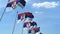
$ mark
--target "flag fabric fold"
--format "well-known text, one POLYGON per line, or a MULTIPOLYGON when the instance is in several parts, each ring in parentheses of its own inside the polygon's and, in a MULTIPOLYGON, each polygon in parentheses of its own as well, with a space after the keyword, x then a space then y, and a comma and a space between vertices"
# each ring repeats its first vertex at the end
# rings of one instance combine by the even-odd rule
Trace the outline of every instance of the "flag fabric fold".
POLYGON ((34 17, 32 13, 28 12, 23 12, 25 13, 18 14, 18 20, 21 19, 22 20, 28 18, 29 18, 33 19, 34 17))
POLYGON ((32 23, 31 21, 31 26, 37 26, 37 23, 33 21, 32 23))
POLYGON ((25 18, 34 18, 33 14, 30 12, 25 12, 25 18))
POLYGON ((5 7, 12 7, 14 9, 17 5, 21 7, 22 8, 24 8, 26 3, 25 0, 15 0, 11 2, 8 2, 7 6, 5 7))
POLYGON ((34 31, 35 29, 35 33, 36 33, 40 31, 40 27, 36 27, 38 28, 33 28, 34 31))
POLYGON ((28 33, 32 33, 33 30, 35 34, 36 33, 40 31, 40 27, 35 27, 37 28, 33 28, 28 31, 28 33))
POLYGON ((23 24, 23 28, 24 28, 29 26, 30 28, 30 22, 26 22, 23 24))
POLYGON ((38 25, 37 24, 36 22, 31 23, 33 22, 25 22, 23 26, 23 27, 27 27, 28 24, 31 28, 32 25, 33 27, 38 25))
POLYGON ((26 1, 24 0, 14 0, 18 6, 21 6, 19 7, 24 8, 26 4, 26 1))
POLYGON ((22 20, 21 21, 26 17, 24 17, 24 13, 20 13, 22 14, 18 14, 18 20, 22 20))
POLYGON ((20 14, 18 14, 18 20, 20 20, 20 19, 23 20, 25 18, 25 20, 23 24, 23 30, 24 28, 27 28, 28 31, 28 34, 36 34, 36 33, 39 33, 40 34, 39 32, 40 32, 40 27, 37 26, 37 23, 34 21, 31 20, 31 21, 28 21, 26 22, 26 20, 28 19, 28 20, 30 20, 30 17, 32 19, 34 18, 34 15, 31 12, 24 12, 24 13, 20 13, 20 14), (26 18, 27 18, 27 19, 26 18))
POLYGON ((16 2, 14 1, 10 2, 9 1, 6 7, 12 7, 14 10, 16 6, 16 2))
POLYGON ((9 2, 7 5, 7 7, 11 7, 14 2, 9 2))

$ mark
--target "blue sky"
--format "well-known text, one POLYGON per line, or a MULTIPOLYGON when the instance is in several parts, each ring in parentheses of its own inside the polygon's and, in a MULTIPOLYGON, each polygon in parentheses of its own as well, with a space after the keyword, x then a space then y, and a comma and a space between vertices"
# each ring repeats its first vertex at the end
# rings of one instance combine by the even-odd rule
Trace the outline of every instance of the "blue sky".
MULTIPOLYGON (((8 7, 2 19, 2 21, 0 21, 0 34, 11 34, 15 20, 16 18, 17 20, 17 13, 16 13, 18 10, 18 13, 27 12, 27 11, 32 12, 35 17, 33 20, 37 22, 38 26, 41 27, 41 32, 44 34, 60 34, 60 0, 26 0, 27 4, 26 2, 26 5, 24 9, 21 9, 18 5, 18 7, 15 8, 17 9, 12 10, 9 8, 8 7)), ((3 10, 4 12, 5 7, 7 4, 7 2, 8 0, 0 0, 0 17, 1 17, 3 10)), ((15 34, 21 34, 22 25, 24 24, 20 23, 18 24, 16 24, 15 34)), ((12 1, 14 0, 9 0, 11 1, 12 1)))

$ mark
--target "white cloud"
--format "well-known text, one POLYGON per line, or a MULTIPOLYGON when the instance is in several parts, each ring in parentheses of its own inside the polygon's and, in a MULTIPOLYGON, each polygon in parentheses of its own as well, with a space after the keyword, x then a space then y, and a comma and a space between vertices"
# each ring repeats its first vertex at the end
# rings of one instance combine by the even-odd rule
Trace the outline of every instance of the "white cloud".
POLYGON ((54 8, 60 5, 59 2, 43 2, 41 3, 33 3, 32 6, 38 8, 42 7, 47 8, 54 8))
POLYGON ((35 11, 35 14, 40 14, 38 15, 44 14, 44 12, 40 11, 35 11))

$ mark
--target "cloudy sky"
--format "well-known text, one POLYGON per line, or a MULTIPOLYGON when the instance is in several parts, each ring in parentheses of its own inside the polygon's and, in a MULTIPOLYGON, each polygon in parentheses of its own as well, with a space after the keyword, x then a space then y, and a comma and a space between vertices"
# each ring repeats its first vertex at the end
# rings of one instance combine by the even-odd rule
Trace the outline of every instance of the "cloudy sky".
MULTIPOLYGON (((35 16, 33 20, 36 22, 37 22, 38 26, 42 28, 41 29, 40 31, 44 34, 60 34, 60 0, 26 0, 26 5, 24 9, 21 9, 21 7, 17 6, 16 9, 12 10, 12 8, 7 8, 7 9, 1 21, 0 22, 0 34, 11 34, 12 32, 13 27, 15 20, 16 18, 17 20, 17 10, 18 12, 18 13, 27 12, 28 12, 28 11, 33 13, 34 17, 35 16)), ((0 0, 0 18, 8 2, 8 0, 0 0)), ((23 25, 21 21, 19 24, 16 24, 15 33, 16 34, 21 34, 22 26, 23 25)), ((9 0, 12 1, 14 0, 9 0)), ((25 32, 25 34, 26 34, 26 33, 25 32)))

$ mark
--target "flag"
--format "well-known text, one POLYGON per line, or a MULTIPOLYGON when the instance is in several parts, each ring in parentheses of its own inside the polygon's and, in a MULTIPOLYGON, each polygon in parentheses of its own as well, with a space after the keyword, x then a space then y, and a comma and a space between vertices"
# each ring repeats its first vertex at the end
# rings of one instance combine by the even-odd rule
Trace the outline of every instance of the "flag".
POLYGON ((12 2, 8 2, 7 6, 5 7, 12 7, 14 9, 16 6, 16 4, 13 0, 12 2))
POLYGON ((28 31, 28 33, 32 33, 33 30, 35 33, 36 33, 40 31, 40 27, 35 27, 37 28, 33 28, 28 31))
POLYGON ((25 22, 23 25, 24 28, 28 26, 30 27, 30 22, 25 22))
POLYGON ((31 23, 33 22, 25 22, 24 25, 25 28, 28 24, 31 28, 31 26, 37 26, 36 22, 31 23))
POLYGON ((11 7, 13 3, 14 2, 9 2, 7 5, 7 7, 11 7))
POLYGON ((24 8, 26 3, 25 0, 15 0, 11 2, 8 2, 7 6, 5 7, 12 7, 14 9, 16 6, 17 5, 21 7, 22 8, 24 8))
POLYGON ((32 29, 35 30, 35 34, 36 33, 40 31, 40 27, 37 27, 32 29))
POLYGON ((17 23, 19 23, 20 22, 22 18, 21 19, 22 14, 18 14, 17 19, 18 19, 17 23))
POLYGON ((21 19, 22 14, 18 14, 18 20, 21 19))
POLYGON ((18 19, 21 19, 21 16, 25 18, 34 18, 33 14, 29 12, 23 12, 25 13, 18 14, 18 19))
POLYGON ((31 26, 37 26, 37 23, 35 22, 31 22, 31 26))
POLYGON ((18 0, 13 0, 16 2, 18 2, 18 0))
POLYGON ((39 33, 42 34, 42 32, 39 33))
POLYGON ((28 30, 28 33, 31 33, 32 30, 30 30, 32 29, 28 30))
POLYGON ((26 3, 26 1, 24 0, 15 0, 17 5, 21 7, 22 8, 24 8, 26 3))
POLYGON ((30 12, 25 12, 24 15, 25 13, 25 18, 34 18, 33 14, 30 12))
POLYGON ((22 18, 20 17, 25 18, 34 18, 33 14, 29 12, 23 12, 25 13, 18 14, 18 20, 22 18))
POLYGON ((20 13, 22 14, 18 14, 18 21, 19 19, 23 20, 24 18, 24 13, 20 13))

